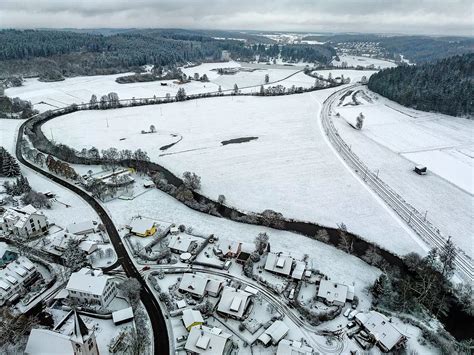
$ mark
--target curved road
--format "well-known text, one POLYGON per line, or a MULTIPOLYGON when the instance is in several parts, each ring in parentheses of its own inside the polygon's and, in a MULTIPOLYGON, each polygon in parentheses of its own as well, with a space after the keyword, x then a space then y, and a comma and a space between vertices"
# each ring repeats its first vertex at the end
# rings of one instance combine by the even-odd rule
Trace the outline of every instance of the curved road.
MULTIPOLYGON (((341 96, 350 89, 354 90, 358 85, 351 85, 335 92, 328 97, 323 103, 321 110, 321 118, 322 126, 329 140, 333 145, 335 149, 348 166, 354 170, 368 186, 380 196, 385 203, 397 213, 399 217, 407 223, 410 227, 428 246, 443 249, 445 244, 445 239, 436 229, 433 225, 426 220, 422 214, 409 204, 386 184, 373 172, 364 164, 344 141, 339 134, 332 121, 332 107, 341 96)), ((455 261, 458 275, 467 282, 472 283, 474 271, 472 260, 459 249, 455 261)))
POLYGON ((19 129, 16 142, 16 157, 22 164, 60 185, 66 188, 80 196, 84 200, 96 211, 106 229, 112 244, 118 256, 118 261, 123 268, 128 277, 136 278, 142 286, 140 298, 143 303, 150 318, 153 332, 153 342, 155 354, 170 354, 170 349, 168 339, 166 324, 159 305, 152 292, 131 260, 116 228, 110 217, 101 205, 97 201, 84 191, 78 187, 50 173, 43 170, 24 159, 21 153, 20 142, 23 135, 24 127, 28 120, 22 123, 19 129))

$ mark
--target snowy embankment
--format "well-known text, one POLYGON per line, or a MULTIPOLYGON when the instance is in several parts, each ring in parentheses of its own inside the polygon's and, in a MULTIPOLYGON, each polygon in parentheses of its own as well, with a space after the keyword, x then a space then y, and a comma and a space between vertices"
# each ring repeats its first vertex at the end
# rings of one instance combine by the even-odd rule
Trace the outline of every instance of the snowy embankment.
POLYGON ((138 132, 153 124, 159 133, 143 135, 139 146, 148 152, 152 160, 158 162, 178 175, 188 170, 195 172, 202 177, 202 192, 213 199, 224 193, 229 204, 246 210, 259 212, 265 209, 272 209, 283 213, 287 217, 310 221, 334 227, 341 222, 345 223, 350 231, 379 244, 396 253, 403 254, 413 251, 423 252, 423 248, 414 240, 412 235, 385 206, 352 175, 338 159, 324 138, 319 126, 319 105, 329 94, 331 89, 306 94, 278 97, 235 97, 213 98, 156 106, 150 106, 101 111, 83 111, 59 117, 48 122, 42 127, 48 138, 52 131, 56 141, 80 149, 92 146, 102 149, 114 146, 123 149, 130 143, 129 149, 134 148, 138 132), (159 149, 162 143, 162 136, 173 132, 183 137, 182 141, 165 151, 159 149), (221 141, 250 136, 259 138, 247 143, 222 145, 221 141), (106 117, 110 125, 106 129, 106 117))
POLYGON ((472 242, 471 237, 474 224, 473 210, 474 200, 474 163, 473 158, 474 146, 472 140, 474 133, 474 122, 466 119, 408 109, 371 92, 364 90, 370 101, 359 100, 361 104, 356 106, 349 105, 337 107, 336 111, 341 115, 340 119, 335 118, 334 122, 341 136, 372 171, 379 171, 380 178, 395 190, 407 201, 421 212, 427 214, 427 218, 446 235, 451 235, 456 244, 472 256, 472 242), (366 117, 361 131, 355 130, 345 122, 353 122, 360 112, 366 117), (416 164, 428 166, 427 176, 419 176, 412 171, 416 164))

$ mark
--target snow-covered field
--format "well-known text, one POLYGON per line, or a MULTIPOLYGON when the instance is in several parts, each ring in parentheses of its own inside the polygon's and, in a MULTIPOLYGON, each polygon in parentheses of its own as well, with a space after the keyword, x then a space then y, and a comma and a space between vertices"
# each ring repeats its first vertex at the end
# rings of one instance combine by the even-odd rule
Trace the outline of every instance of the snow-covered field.
POLYGON ((351 55, 341 54, 339 57, 340 61, 333 60, 332 65, 337 66, 341 66, 344 61, 348 66, 352 66, 354 67, 358 66, 367 67, 373 64, 376 69, 383 69, 387 68, 396 67, 396 63, 390 61, 373 58, 362 56, 355 56, 351 55))
POLYGON ((229 204, 251 211, 262 211, 268 208, 281 212, 286 216, 312 221, 331 226, 344 222, 349 230, 401 254, 413 251, 423 252, 423 248, 413 239, 411 234, 339 161, 324 139, 319 126, 318 111, 321 103, 331 90, 326 90, 306 94, 278 97, 235 97, 213 98, 166 105, 126 108, 117 110, 78 112, 49 121, 43 128, 48 136, 52 130, 55 140, 79 149, 93 145, 100 149, 111 147, 124 148, 128 142, 133 142, 138 131, 154 123, 159 133, 142 136, 140 147, 148 152, 151 158, 180 175, 185 171, 193 171, 202 177, 202 192, 212 198, 224 193, 229 204), (160 151, 161 136, 173 132, 183 137, 182 141, 166 151, 160 151), (247 143, 222 145, 220 141, 250 136, 259 138, 247 143), (123 141, 117 140, 116 130, 121 131, 123 141), (106 117, 109 122, 109 129, 104 129, 106 117))
POLYGON ((474 134, 474 121, 466 119, 408 109, 366 90, 371 102, 360 100, 363 104, 355 106, 343 106, 336 108, 342 118, 333 120, 342 137, 352 148, 355 153, 374 171, 379 170, 379 176, 410 203, 422 212, 428 211, 427 216, 445 235, 451 235, 459 246, 472 255, 473 206, 474 180, 474 144, 472 138, 474 134), (365 117, 363 129, 359 132, 349 126, 346 121, 352 122, 361 111, 365 117), (412 172, 414 165, 427 165, 428 175, 420 176, 412 172))

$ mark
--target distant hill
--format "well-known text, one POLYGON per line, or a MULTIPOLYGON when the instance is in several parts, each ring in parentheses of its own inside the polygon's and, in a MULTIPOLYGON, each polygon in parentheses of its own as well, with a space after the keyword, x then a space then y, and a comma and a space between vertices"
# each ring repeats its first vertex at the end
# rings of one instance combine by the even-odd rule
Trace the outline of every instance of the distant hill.
POLYGON ((472 118, 474 114, 474 92, 473 88, 474 72, 474 53, 459 56, 455 56, 438 61, 417 66, 411 66, 405 65, 383 70, 371 76, 368 83, 369 89, 403 105, 426 111, 434 111, 456 116, 468 116, 472 118))

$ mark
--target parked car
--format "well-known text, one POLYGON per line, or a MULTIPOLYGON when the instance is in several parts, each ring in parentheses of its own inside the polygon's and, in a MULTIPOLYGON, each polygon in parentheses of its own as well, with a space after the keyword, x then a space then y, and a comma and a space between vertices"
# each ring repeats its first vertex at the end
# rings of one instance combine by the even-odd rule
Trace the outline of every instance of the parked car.
POLYGON ((354 319, 355 315, 360 312, 356 310, 353 310, 349 313, 348 318, 350 320, 354 319))
POLYGON ((350 312, 351 312, 351 308, 347 308, 343 314, 344 317, 348 317, 350 312))
POLYGON ((144 266, 142 269, 142 271, 146 271, 150 269, 150 267, 148 266, 144 266))
POLYGON ((345 326, 349 329, 350 329, 356 326, 356 323, 354 321, 352 321, 350 322, 345 326))

